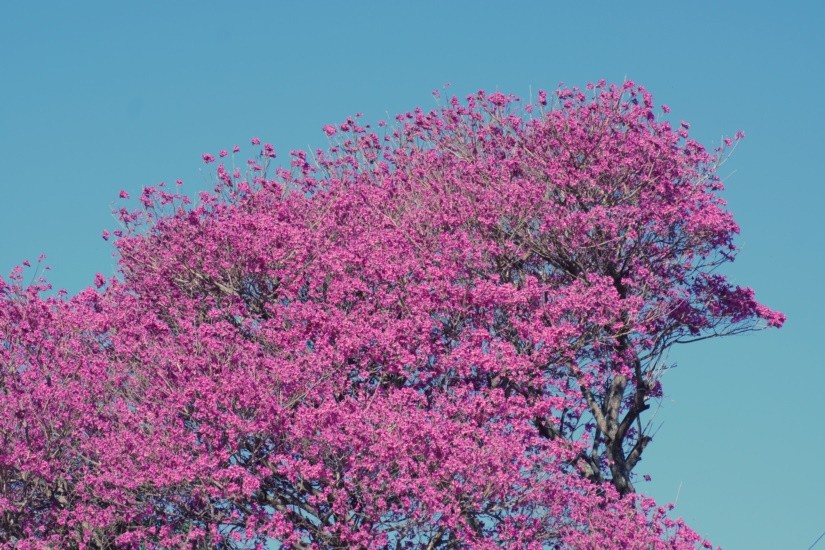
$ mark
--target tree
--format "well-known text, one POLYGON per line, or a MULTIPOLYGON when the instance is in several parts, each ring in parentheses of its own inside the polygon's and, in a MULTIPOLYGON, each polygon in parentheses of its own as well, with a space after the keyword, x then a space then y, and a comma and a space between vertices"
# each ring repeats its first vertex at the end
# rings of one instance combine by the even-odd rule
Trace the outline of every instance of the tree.
POLYGON ((652 437, 643 413, 662 395, 661 377, 671 345, 783 324, 784 316, 757 303, 751 289, 731 285, 715 268, 734 258, 737 227, 720 196, 716 166, 733 139, 711 152, 655 114, 651 94, 630 82, 618 87, 601 82, 585 91, 559 88, 552 106, 545 92, 520 111, 515 97, 482 92, 427 113, 418 109, 372 131, 357 117, 324 129, 333 144, 325 151, 290 153, 290 169, 269 167, 276 150, 266 143, 246 171, 219 163, 215 194, 202 194, 198 206, 163 186, 143 189, 141 210, 118 210, 124 229, 115 233, 121 274, 71 297, 46 297, 46 282, 25 286, 19 269, 2 286, 0 535, 8 547, 248 547, 274 540, 289 548, 607 548, 692 548, 706 541, 633 488, 634 471, 652 437))

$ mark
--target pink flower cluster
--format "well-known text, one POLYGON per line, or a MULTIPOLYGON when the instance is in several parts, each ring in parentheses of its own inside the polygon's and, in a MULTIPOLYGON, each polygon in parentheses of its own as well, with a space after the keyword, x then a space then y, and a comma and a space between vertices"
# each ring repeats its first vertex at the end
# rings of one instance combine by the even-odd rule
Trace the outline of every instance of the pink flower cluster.
POLYGON ((634 488, 636 468, 652 437, 641 418, 661 393, 660 373, 669 346, 679 341, 781 325, 785 317, 757 303, 751 290, 733 286, 713 270, 734 256, 737 227, 718 195, 717 158, 686 136, 689 125, 656 120, 651 95, 631 82, 619 87, 601 82, 584 90, 560 88, 552 102, 540 91, 538 107, 519 110, 514 96, 480 92, 436 111, 407 112, 380 137, 352 120, 323 130, 334 142, 327 151, 291 152, 288 165, 268 172, 274 148, 267 143, 246 174, 218 165, 215 194, 203 193, 198 206, 160 186, 143 190, 140 210, 116 212, 126 229, 117 231, 118 277, 95 276, 93 285, 72 298, 46 297, 46 284, 24 285, 20 269, 0 285, 0 538, 8 548, 264 547, 276 540, 285 548, 693 548, 710 544, 634 488))

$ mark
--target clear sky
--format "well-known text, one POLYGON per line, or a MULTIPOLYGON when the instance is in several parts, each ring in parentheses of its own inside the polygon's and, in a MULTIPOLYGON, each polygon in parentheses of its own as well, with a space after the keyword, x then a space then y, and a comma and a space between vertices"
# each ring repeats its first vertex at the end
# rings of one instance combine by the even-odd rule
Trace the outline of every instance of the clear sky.
POLYGON ((693 344, 672 352, 678 367, 665 375, 666 398, 654 421, 661 426, 638 469, 653 476, 638 488, 663 502, 677 500, 676 512, 704 536, 727 549, 807 549, 825 529, 825 422, 825 372, 818 344, 825 340, 823 284, 825 280, 823 140, 825 73, 825 2, 497 2, 488 1, 344 2, 167 2, 37 1, 0 4, 0 273, 45 252, 54 286, 74 292, 92 283, 95 272, 114 273, 113 247, 99 238, 102 230, 116 225, 109 211, 121 188, 136 194, 144 186, 182 178, 191 193, 209 186, 199 155, 259 137, 274 144, 282 159, 289 149, 326 146, 321 127, 360 111, 373 121, 417 106, 434 107, 430 92, 448 83, 459 97, 483 87, 528 97, 540 88, 633 79, 673 109, 672 118, 690 121, 692 136, 708 146, 741 129, 748 135, 720 172, 726 179, 725 197, 742 228, 740 257, 727 271, 738 282, 753 287, 762 302, 789 315, 785 329, 693 344))

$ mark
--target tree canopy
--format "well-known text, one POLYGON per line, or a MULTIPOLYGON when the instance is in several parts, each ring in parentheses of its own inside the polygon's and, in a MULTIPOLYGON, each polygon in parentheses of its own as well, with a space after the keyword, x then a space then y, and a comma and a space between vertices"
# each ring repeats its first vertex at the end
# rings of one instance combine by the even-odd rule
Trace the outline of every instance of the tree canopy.
POLYGON ((584 90, 562 88, 527 105, 500 92, 440 99, 444 105, 430 111, 417 109, 371 128, 358 116, 323 128, 332 145, 326 150, 291 152, 288 164, 277 165, 274 146, 251 140, 259 154, 243 163, 238 148, 202 158, 216 169, 216 188, 193 205, 178 188, 146 187, 137 210, 121 209, 115 239, 120 272, 71 297, 49 295, 46 281, 25 285, 22 267, 0 282, 0 540, 16 548, 262 547, 277 540, 284 548, 693 548, 708 542, 634 488, 634 476, 652 436, 644 411, 662 397, 662 377, 672 345, 783 324, 784 316, 756 302, 752 289, 733 285, 716 268, 735 257, 738 228, 721 197, 717 165, 741 134, 710 151, 689 137, 689 124, 672 125, 644 87, 598 83, 584 90))

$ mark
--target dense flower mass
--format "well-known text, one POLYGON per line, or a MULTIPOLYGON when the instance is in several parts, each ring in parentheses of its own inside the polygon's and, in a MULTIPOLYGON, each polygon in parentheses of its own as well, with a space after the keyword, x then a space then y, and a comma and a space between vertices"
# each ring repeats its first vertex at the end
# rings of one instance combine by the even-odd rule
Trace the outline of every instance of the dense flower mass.
POLYGON ((515 97, 481 92, 431 111, 414 110, 373 132, 358 116, 322 129, 332 142, 327 150, 291 152, 289 166, 270 166, 276 150, 268 143, 246 167, 220 151, 215 194, 202 194, 197 205, 161 186, 143 190, 140 210, 121 209, 116 241, 121 273, 108 281, 98 274, 92 286, 72 298, 49 297, 45 282, 25 286, 20 269, 0 284, 0 538, 7 547, 148 548, 188 547, 261 548, 277 540, 284 548, 691 548, 710 545, 656 503, 635 493, 634 472, 651 438, 643 414, 661 395, 665 353, 673 344, 783 324, 784 316, 758 304, 751 289, 731 285, 715 268, 734 258, 737 226, 724 206, 715 169, 724 148, 708 151, 679 126, 657 118, 650 94, 632 83, 616 86, 600 83, 583 90, 562 88, 519 110, 515 97))

